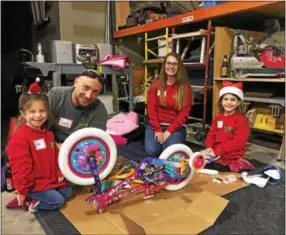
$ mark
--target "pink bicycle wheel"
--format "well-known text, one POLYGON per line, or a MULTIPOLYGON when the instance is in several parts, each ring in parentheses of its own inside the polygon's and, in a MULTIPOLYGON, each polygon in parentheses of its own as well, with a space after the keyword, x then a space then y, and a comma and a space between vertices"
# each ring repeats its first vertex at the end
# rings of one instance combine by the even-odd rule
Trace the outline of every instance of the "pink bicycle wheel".
POLYGON ((116 162, 117 156, 117 149, 115 144, 111 136, 104 131, 96 128, 84 128, 77 131, 72 134, 65 140, 60 149, 58 162, 61 170, 66 179, 75 184, 82 185, 90 185, 94 184, 94 176, 90 173, 89 165, 87 159, 89 154, 94 154, 97 161, 97 165, 100 179, 102 180, 107 177, 112 170, 116 162))
MULTIPOLYGON (((190 159, 193 153, 191 149, 187 146, 183 144, 175 144, 170 146, 162 152, 159 158, 162 159, 174 162, 179 162, 183 159, 190 159)), ((172 184, 167 185, 165 188, 166 190, 173 191, 178 190, 186 186, 190 181, 194 173, 194 170, 191 168, 190 167, 188 176, 184 179, 179 181, 172 184)))

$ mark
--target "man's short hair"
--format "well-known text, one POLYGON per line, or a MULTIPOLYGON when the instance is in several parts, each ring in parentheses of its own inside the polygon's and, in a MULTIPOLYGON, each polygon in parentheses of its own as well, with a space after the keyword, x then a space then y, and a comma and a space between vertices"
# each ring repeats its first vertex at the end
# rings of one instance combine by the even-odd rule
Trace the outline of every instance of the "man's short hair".
POLYGON ((88 70, 87 70, 78 76, 85 76, 91 78, 98 79, 98 81, 102 84, 100 85, 104 85, 105 81, 105 79, 99 72, 95 70, 90 69, 88 70))

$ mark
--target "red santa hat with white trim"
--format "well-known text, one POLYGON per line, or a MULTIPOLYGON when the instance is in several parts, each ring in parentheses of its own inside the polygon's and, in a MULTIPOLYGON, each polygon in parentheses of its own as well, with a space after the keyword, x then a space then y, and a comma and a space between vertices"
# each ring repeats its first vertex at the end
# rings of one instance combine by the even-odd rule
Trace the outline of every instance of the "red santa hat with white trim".
POLYGON ((222 88, 219 92, 219 97, 221 98, 223 95, 228 94, 233 94, 240 98, 242 101, 244 96, 243 93, 243 86, 242 82, 233 83, 228 81, 223 81, 222 84, 222 88))
POLYGON ((40 93, 41 89, 39 84, 40 80, 40 79, 41 78, 37 77, 35 82, 30 85, 28 93, 31 94, 36 94, 40 93))

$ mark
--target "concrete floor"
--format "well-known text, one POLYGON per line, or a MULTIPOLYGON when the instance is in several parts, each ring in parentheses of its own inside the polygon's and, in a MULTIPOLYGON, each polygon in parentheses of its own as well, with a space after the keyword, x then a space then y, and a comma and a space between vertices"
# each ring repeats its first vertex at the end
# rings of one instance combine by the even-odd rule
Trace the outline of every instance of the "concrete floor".
MULTIPOLYGON (((2 234, 35 234, 40 235, 45 233, 42 228, 38 221, 35 219, 34 214, 20 210, 6 210, 5 205, 13 196, 11 193, 5 193, 0 194, 2 195, 2 204, 1 208, 2 214, 2 234)), ((247 155, 248 157, 265 163, 279 166, 285 169, 285 162, 276 162, 275 158, 279 152, 277 150, 267 149, 259 146, 251 145, 248 149, 247 155)))
POLYGON ((24 234, 31 235, 35 234, 40 235, 45 234, 45 233, 42 228, 38 221, 36 219, 33 213, 28 212, 21 210, 8 210, 5 208, 5 204, 15 196, 11 193, 3 192, 5 193, 1 193, 2 199, 1 209, 2 215, 1 224, 2 222, 2 233, 3 235, 10 234, 24 234))
POLYGON ((274 149, 266 148, 256 145, 250 144, 246 153, 246 155, 248 158, 249 159, 254 159, 263 163, 280 167, 281 168, 285 169, 285 161, 277 161, 276 159, 278 155, 279 151, 274 149))

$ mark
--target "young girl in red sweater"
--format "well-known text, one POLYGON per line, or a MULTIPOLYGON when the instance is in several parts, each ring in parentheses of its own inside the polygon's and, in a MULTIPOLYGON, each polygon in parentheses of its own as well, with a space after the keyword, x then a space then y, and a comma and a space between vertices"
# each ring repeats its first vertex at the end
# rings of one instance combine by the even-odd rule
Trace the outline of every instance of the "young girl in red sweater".
MULTIPOLYGON (((10 140, 7 147, 7 154, 10 160, 14 186, 16 190, 16 199, 14 199, 14 203, 18 203, 18 206, 22 206, 29 205, 29 209, 32 213, 38 210, 52 210, 57 209, 64 205, 65 201, 71 197, 72 191, 68 186, 58 166, 58 153, 59 151, 55 142, 53 133, 44 127, 48 117, 49 110, 48 99, 46 95, 40 92, 40 85, 36 82, 30 85, 29 91, 21 96, 19 101, 20 117, 21 124, 10 140)), ((13 200, 9 205, 13 204, 13 200)))
POLYGON ((184 124, 187 121, 192 104, 192 98, 191 87, 189 83, 188 77, 181 59, 176 53, 172 52, 165 57, 159 76, 159 79, 154 80, 148 92, 147 111, 149 122, 146 127, 145 136, 145 151, 148 155, 153 157, 158 156, 161 152, 169 146, 178 143, 184 143, 186 138, 186 130, 184 124))
POLYGON ((223 86, 219 93, 219 109, 220 113, 214 117, 210 130, 205 141, 206 149, 202 151, 213 159, 211 159, 212 162, 205 167, 209 169, 215 169, 221 171, 233 171, 237 172, 245 170, 255 170, 254 166, 249 161, 244 158, 244 155, 250 131, 248 123, 242 111, 242 104, 243 98, 242 83, 232 83, 225 80, 222 85, 223 86))

